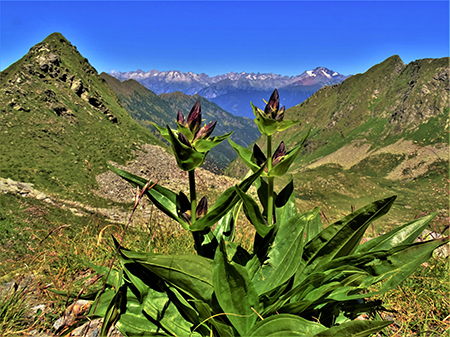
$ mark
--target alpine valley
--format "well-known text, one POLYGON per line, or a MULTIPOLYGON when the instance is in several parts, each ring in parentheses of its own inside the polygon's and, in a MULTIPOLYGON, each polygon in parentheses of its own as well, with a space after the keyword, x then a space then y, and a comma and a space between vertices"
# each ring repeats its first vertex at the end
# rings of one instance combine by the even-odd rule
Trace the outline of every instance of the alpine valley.
MULTIPOLYGON (((310 134, 291 171, 296 186, 297 206, 305 211, 321 205, 325 224, 350 212, 354 208, 396 193, 399 197, 383 226, 401 222, 423 213, 439 210, 440 214, 435 226, 445 227, 448 216, 449 112, 449 59, 422 59, 405 65, 397 55, 374 66, 365 73, 348 77, 323 68, 317 68, 294 77, 266 74, 231 73, 213 77, 202 74, 157 71, 99 74, 71 43, 57 32, 35 45, 24 57, 0 73, 0 178, 34 184, 34 188, 50 194, 85 203, 104 206, 125 201, 113 196, 121 180, 108 171, 107 163, 113 162, 123 166, 137 162, 152 168, 140 170, 150 177, 162 177, 160 183, 178 183, 176 164, 167 165, 164 153, 171 150, 156 134, 151 122, 174 127, 178 109, 186 116, 197 100, 201 101, 202 113, 207 122, 218 120, 213 136, 233 131, 232 139, 245 148, 256 142, 264 148, 257 129, 249 118, 236 116, 252 116, 250 102, 263 109, 273 90, 279 88, 281 105, 286 105, 285 119, 297 119, 302 122, 283 133, 287 150, 299 143, 310 128, 310 134), (109 173, 111 178, 105 186, 101 181, 109 173)), ((229 178, 204 171, 204 180, 209 189, 217 188, 222 180, 231 185, 246 173, 227 141, 209 154, 209 169, 216 167, 224 169, 229 178)))

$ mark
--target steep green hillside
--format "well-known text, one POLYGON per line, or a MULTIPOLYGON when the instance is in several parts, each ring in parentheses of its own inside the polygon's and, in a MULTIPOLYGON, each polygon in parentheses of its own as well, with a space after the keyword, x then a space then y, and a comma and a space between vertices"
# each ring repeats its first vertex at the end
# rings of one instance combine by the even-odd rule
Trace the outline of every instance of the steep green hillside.
MULTIPOLYGON (((198 95, 191 96, 178 92, 157 95, 133 79, 122 82, 107 74, 103 73, 100 76, 105 79, 118 96, 122 104, 134 119, 141 125, 147 127, 158 136, 160 134, 156 130, 150 123, 151 122, 161 125, 169 124, 172 128, 176 128, 176 116, 179 109, 186 117, 197 100, 200 100, 202 109, 202 115, 206 122, 217 120, 218 122, 212 136, 221 135, 233 131, 232 140, 243 146, 248 146, 259 137, 259 131, 251 119, 235 116, 227 112, 215 104, 198 95)), ((207 159, 209 163, 209 168, 216 167, 220 169, 224 168, 237 156, 235 152, 227 142, 223 142, 209 153, 207 159)))
MULTIPOLYGON (((380 64, 374 66, 365 73, 352 76, 340 84, 322 88, 303 103, 286 111, 286 119, 299 119, 302 123, 282 133, 288 149, 298 144, 307 130, 312 129, 302 153, 298 156, 291 170, 298 186, 299 205, 307 209, 320 204, 327 216, 337 218, 343 213, 348 213, 352 205, 358 207, 376 199, 395 194, 399 195, 396 204, 397 212, 390 212, 393 221, 417 215, 423 212, 439 210, 443 216, 448 216, 449 110, 449 58, 418 60, 405 66, 398 56, 392 56, 380 64)), ((246 171, 237 160, 228 170, 232 175, 241 175, 246 171)), ((257 142, 264 148, 264 138, 257 142)), ((282 139, 275 137, 276 144, 282 139)))
POLYGON ((0 151, 1 156, 0 177, 34 183, 36 188, 82 200, 93 197, 92 191, 97 185, 95 176, 106 171, 106 162, 111 160, 120 163, 124 163, 133 157, 133 150, 143 143, 162 144, 150 132, 136 123, 120 104, 117 96, 84 57, 60 33, 54 33, 36 45, 21 59, 0 73, 0 151))

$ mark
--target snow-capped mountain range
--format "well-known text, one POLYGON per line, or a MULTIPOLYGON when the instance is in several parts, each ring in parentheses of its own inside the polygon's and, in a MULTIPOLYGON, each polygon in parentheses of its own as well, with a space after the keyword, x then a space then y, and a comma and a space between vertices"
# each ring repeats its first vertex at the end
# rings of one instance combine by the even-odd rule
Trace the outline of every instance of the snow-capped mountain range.
POLYGON ((122 81, 133 79, 145 86, 156 94, 167 93, 179 91, 189 95, 198 94, 217 104, 226 110, 234 114, 249 117, 253 116, 250 106, 250 101, 257 105, 264 105, 262 99, 268 99, 274 88, 279 88, 281 103, 287 108, 299 104, 323 86, 337 84, 349 77, 323 67, 318 67, 312 70, 306 71, 297 76, 284 76, 271 73, 248 73, 242 72, 238 73, 232 72, 211 77, 204 73, 198 74, 190 72, 153 70, 146 72, 141 70, 126 72, 110 71, 111 75, 122 81))

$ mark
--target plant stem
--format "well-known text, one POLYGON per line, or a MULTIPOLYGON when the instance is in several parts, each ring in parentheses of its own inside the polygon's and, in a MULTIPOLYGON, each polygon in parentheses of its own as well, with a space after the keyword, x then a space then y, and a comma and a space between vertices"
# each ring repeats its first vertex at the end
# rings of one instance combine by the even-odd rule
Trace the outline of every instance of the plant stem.
MULTIPOLYGON (((273 222, 273 209, 274 201, 273 197, 274 183, 274 177, 268 177, 268 196, 267 215, 267 219, 269 226, 271 226, 273 222)), ((267 167, 269 173, 272 167, 272 136, 267 136, 267 160, 268 162, 267 167)))
POLYGON ((191 224, 195 223, 196 219, 196 210, 197 206, 196 195, 195 174, 195 168, 194 170, 188 171, 189 175, 189 186, 190 192, 191 212, 191 224))

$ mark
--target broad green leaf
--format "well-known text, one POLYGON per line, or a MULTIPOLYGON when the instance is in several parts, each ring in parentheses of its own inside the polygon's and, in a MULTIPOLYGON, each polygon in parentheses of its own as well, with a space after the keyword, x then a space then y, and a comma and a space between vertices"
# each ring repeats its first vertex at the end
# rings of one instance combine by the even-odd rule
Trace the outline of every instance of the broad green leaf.
POLYGON ((257 316, 253 309, 257 311, 259 310, 258 296, 253 284, 248 276, 246 269, 241 265, 228 261, 225 245, 225 241, 221 240, 214 259, 213 266, 213 282, 215 295, 221 308, 235 328, 241 336, 246 336, 257 320, 257 316))
POLYGON ((126 337, 136 337, 140 336, 144 337, 151 336, 173 336, 168 334, 161 331, 161 328, 149 321, 145 316, 137 314, 126 312, 125 314, 121 315, 120 319, 115 325, 118 330, 126 337))
MULTIPOLYGON (((333 259, 353 253, 359 244, 366 230, 370 223, 388 212, 396 197, 392 197, 377 201, 360 209, 345 217, 341 220, 326 228, 321 232, 306 245, 304 251, 303 258, 307 265, 303 273, 308 273, 316 268, 316 266, 324 264, 333 259)), ((298 285, 305 276, 297 273, 294 285, 298 285)))
POLYGON ((369 321, 355 320, 353 321, 346 322, 331 328, 318 333, 313 337, 367 337, 381 330, 385 327, 393 323, 392 321, 369 321))
MULTIPOLYGON (((146 298, 142 306, 142 310, 161 326, 165 331, 171 335, 180 336, 185 336, 189 335, 194 324, 186 320, 169 297, 167 292, 160 292, 150 289, 146 298)), ((193 333, 192 336, 201 336, 197 333, 193 333)))
POLYGON ((321 208, 317 207, 313 209, 315 210, 313 211, 317 212, 317 216, 313 219, 309 221, 305 229, 305 243, 309 243, 308 242, 319 234, 323 228, 321 220, 319 213, 321 208))
POLYGON ((274 315, 257 323, 249 332, 248 337, 255 337, 263 336, 272 337, 282 337, 295 336, 312 337, 328 329, 326 327, 318 323, 312 322, 298 316, 287 314, 280 314, 278 315, 274 315))
POLYGON ((275 211, 276 225, 281 226, 295 215, 297 214, 297 209, 295 203, 295 197, 293 181, 292 179, 280 192, 275 199, 275 211))
POLYGON ((162 331, 160 326, 155 322, 150 321, 143 313, 141 304, 129 287, 128 287, 126 295, 126 301, 125 305, 126 311, 121 314, 119 319, 115 325, 122 334, 126 336, 150 336, 159 335, 166 336, 166 334, 162 331))
POLYGON ((359 246, 356 251, 356 253, 361 253, 370 251, 381 250, 386 250, 394 247, 401 244, 409 244, 414 242, 417 237, 421 234, 431 221, 438 213, 436 212, 429 215, 413 221, 398 227, 382 235, 372 239, 359 246))
POLYGON ((228 137, 228 141, 233 149, 235 150, 238 155, 244 163, 248 167, 254 172, 258 171, 260 167, 255 163, 252 160, 253 151, 247 148, 243 147, 238 144, 234 142, 229 138, 228 137))
POLYGON ((229 133, 219 136, 212 137, 208 139, 199 139, 195 141, 194 146, 194 147, 196 151, 204 153, 209 151, 213 148, 219 144, 225 139, 229 137, 233 132, 229 132, 229 133))
POLYGON ((121 253, 151 271, 151 272, 195 299, 199 299, 207 303, 211 301, 211 297, 213 292, 212 279, 212 260, 196 255, 163 255, 148 253, 144 253, 121 250, 121 253))
POLYGON ((219 242, 222 237, 226 241, 234 241, 236 229, 235 224, 237 220, 240 210, 242 207, 242 201, 238 201, 234 207, 227 212, 225 216, 222 217, 215 227, 213 232, 218 242, 219 242))
POLYGON ((368 275, 364 283, 365 286, 379 282, 384 281, 380 290, 367 294, 359 294, 347 295, 344 293, 339 293, 331 297, 336 300, 346 300, 373 296, 382 294, 395 287, 408 277, 418 267, 432 257, 432 254, 435 249, 447 243, 449 239, 443 240, 435 240, 405 245, 397 246, 385 251, 379 251, 356 254, 346 257, 339 258, 317 267, 316 271, 319 273, 329 270, 348 267, 354 270, 358 269, 368 275))
POLYGON ((203 164, 207 153, 198 152, 192 148, 180 142, 178 138, 172 131, 168 125, 166 125, 172 147, 173 152, 177 162, 179 168, 184 171, 189 171, 193 170, 203 164))
MULTIPOLYGON (((156 184, 152 188, 147 190, 146 194, 155 206, 167 215, 182 225, 184 229, 188 229, 188 225, 183 219, 178 216, 177 207, 177 194, 168 189, 156 184)), ((108 166, 110 170, 129 182, 133 185, 142 188, 148 183, 147 179, 137 176, 129 172, 122 170, 111 165, 108 166)))
MULTIPOLYGON (((208 227, 212 226, 216 223, 232 208, 233 208, 240 199, 236 190, 234 186, 228 189, 223 193, 219 197, 212 207, 205 216, 199 219, 193 224, 188 228, 192 231, 200 231, 208 227)), ((245 192, 250 188, 253 183, 259 176, 264 169, 264 166, 244 180, 238 185, 241 190, 245 192)))
POLYGON ((106 288, 104 292, 102 293, 99 292, 97 298, 93 301, 93 305, 91 305, 89 313, 89 315, 93 315, 93 314, 97 317, 104 317, 113 299, 116 294, 115 290, 111 288, 106 288), (95 309, 95 314, 94 311, 94 307, 95 309))
POLYGON ((251 259, 251 256, 249 252, 236 243, 234 242, 226 242, 226 251, 228 260, 246 267, 247 262, 251 259))
POLYGON ((119 288, 109 304, 104 317, 103 322, 100 333, 100 337, 106 337, 111 326, 118 320, 121 313, 121 309, 125 300, 126 303, 126 299, 128 287, 124 284, 119 288))
MULTIPOLYGON (((203 302, 198 300, 190 300, 194 305, 200 316, 206 324, 212 324, 216 330, 219 336, 224 337, 233 337, 237 335, 237 332, 232 326, 225 323, 224 324, 225 320, 220 319, 225 315, 218 315, 214 317, 212 312, 210 306, 203 302)), ((197 329, 193 330, 196 331, 197 329)))
POLYGON ((205 324, 202 324, 201 321, 203 321, 197 311, 185 298, 176 288, 168 285, 166 290, 170 298, 177 308, 179 312, 183 315, 183 317, 194 325, 194 327, 197 327, 196 332, 200 333, 203 335, 209 335, 210 331, 209 327, 205 324))
MULTIPOLYGON (((259 178, 255 180, 255 186, 257 190, 258 197, 260 202, 263 207, 263 216, 267 217, 267 208, 266 210, 268 203, 268 183, 261 177, 259 177, 259 178)), ((276 194, 274 191, 274 200, 276 200, 276 194)))
POLYGON ((253 281, 256 289, 259 295, 269 293, 290 279, 296 273, 298 268, 303 262, 301 258, 303 250, 303 237, 304 229, 308 222, 312 220, 315 216, 314 211, 302 214, 298 214, 291 218, 280 226, 266 260, 265 260, 260 268, 253 277, 253 281))
POLYGON ((260 211, 258 204, 254 201, 252 197, 243 192, 237 185, 236 190, 243 203, 244 212, 246 216, 250 222, 255 228, 258 233, 261 237, 265 237, 274 226, 268 226, 260 211))

